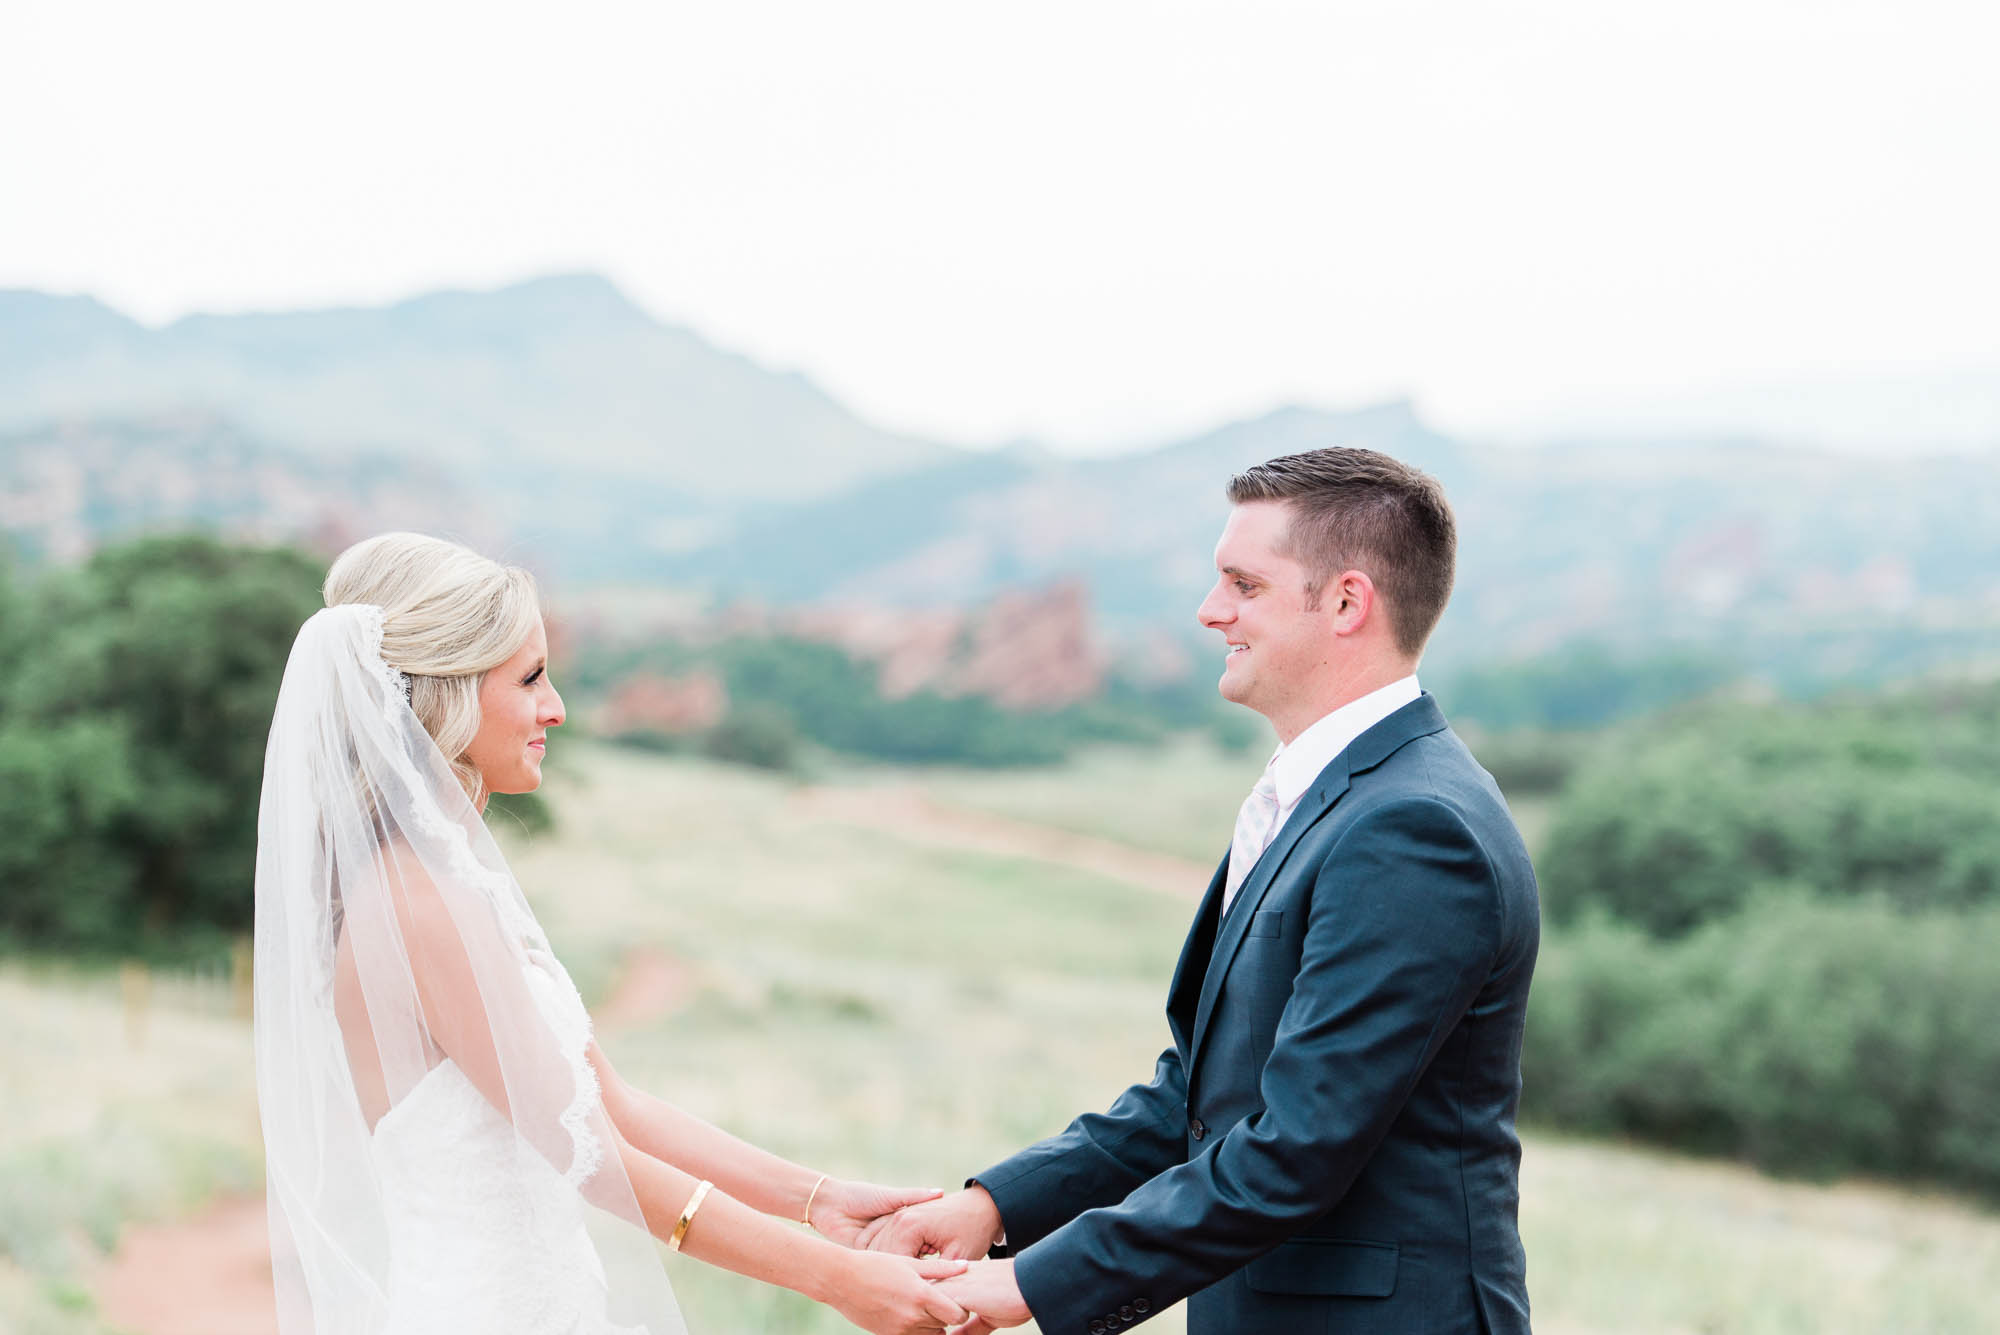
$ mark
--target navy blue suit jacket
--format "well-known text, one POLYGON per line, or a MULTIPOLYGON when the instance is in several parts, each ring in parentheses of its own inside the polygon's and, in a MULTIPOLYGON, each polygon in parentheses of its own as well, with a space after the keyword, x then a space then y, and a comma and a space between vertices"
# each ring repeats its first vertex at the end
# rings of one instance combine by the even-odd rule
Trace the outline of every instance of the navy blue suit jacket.
POLYGON ((1188 1297, 1190 1335, 1527 1335, 1525 1257, 1517 1230, 1519 1144, 1514 1127, 1524 1015, 1540 931, 1536 884, 1522 841, 1500 794, 1426 694, 1363 734, 1321 772, 1222 915, 1226 860, 1214 876, 1182 953, 1166 1006, 1173 1038, 1150 1082, 1127 1089, 1104 1114, 1094 1114, 975 1176, 998 1204, 1026 1302, 1047 1335, 1105 1335, 1188 1297))

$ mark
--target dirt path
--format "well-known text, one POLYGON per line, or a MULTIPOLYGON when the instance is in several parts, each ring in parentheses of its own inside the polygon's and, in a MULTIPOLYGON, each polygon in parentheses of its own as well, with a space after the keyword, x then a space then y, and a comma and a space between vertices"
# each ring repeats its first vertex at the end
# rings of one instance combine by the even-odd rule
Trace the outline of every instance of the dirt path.
POLYGON ((617 982, 604 1002, 593 1011, 593 1023, 598 1030, 624 1029, 650 1024, 678 1010, 693 993, 694 981, 686 966, 655 946, 638 946, 627 953, 617 982))
POLYGON ((1112 841, 940 803, 909 787, 857 788, 810 787, 798 791, 790 801, 801 815, 882 830, 909 841, 1002 855, 1033 858, 1083 870, 1187 900, 1194 900, 1206 889, 1214 867, 1170 855, 1151 853, 1112 841))
POLYGON ((108 1325, 146 1335, 274 1335, 277 1324, 263 1196, 222 1201, 191 1220, 128 1229, 97 1283, 98 1308, 108 1325))

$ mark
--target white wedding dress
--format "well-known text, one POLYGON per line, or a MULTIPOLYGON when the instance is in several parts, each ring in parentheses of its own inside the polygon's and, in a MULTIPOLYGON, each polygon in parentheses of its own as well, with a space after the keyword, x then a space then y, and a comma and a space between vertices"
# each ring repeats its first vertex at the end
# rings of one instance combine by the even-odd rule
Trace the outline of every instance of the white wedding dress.
MULTIPOLYGON (((604 1317, 604 1272, 584 1226, 582 1199, 563 1174, 539 1159, 520 1172, 515 1129, 448 1058, 429 1072, 376 1126, 371 1141, 389 1233, 388 1319, 382 1335, 632 1335, 636 1328, 614 1325, 604 1317)), ((570 977, 553 955, 529 944, 523 974, 540 1012, 573 1060, 578 1086, 594 1095, 597 1083, 585 1055, 591 1037, 590 1018, 570 977)), ((590 1159, 603 1152, 585 1128, 579 1153, 590 1159)))
POLYGON ((591 1020, 464 786, 408 704, 411 685, 382 660, 383 609, 346 603, 317 612, 301 629, 285 671, 266 755, 256 874, 255 1038, 277 1309, 281 1335, 687 1335, 623 1163, 589 1058, 591 1020))

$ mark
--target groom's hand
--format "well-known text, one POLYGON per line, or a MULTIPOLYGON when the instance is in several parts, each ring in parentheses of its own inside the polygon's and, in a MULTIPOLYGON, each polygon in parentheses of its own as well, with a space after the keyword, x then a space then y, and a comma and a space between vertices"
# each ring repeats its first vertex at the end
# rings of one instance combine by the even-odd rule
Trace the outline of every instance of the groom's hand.
POLYGON ((975 1184, 965 1190, 930 1202, 911 1205, 895 1214, 881 1218, 862 1230, 854 1245, 914 1257, 935 1253, 950 1259, 974 1259, 983 1258, 1000 1237, 1004 1227, 997 1206, 984 1188, 975 1184))
POLYGON ((840 1245, 858 1248, 863 1246, 862 1233, 871 1225, 880 1223, 906 1207, 938 1199, 945 1193, 939 1188, 894 1188, 865 1183, 828 1179, 813 1197, 809 1223, 821 1235, 840 1245))
POLYGON ((954 1328, 951 1335, 990 1335, 991 1331, 1023 1324, 1031 1319, 1032 1315, 1019 1289, 1012 1260, 975 1262, 962 1274, 937 1281, 938 1288, 967 1311, 971 1318, 966 1324, 954 1328))

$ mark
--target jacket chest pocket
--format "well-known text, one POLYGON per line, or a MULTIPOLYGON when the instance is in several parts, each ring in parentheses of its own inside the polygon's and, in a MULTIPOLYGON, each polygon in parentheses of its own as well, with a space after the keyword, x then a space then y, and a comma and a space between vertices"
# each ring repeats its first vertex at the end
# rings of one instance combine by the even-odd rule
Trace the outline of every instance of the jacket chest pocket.
POLYGON ((1287 911, 1279 909, 1256 912, 1245 926, 1243 943, 1232 967, 1229 988, 1236 996, 1254 1071, 1260 1071, 1270 1055, 1276 1029, 1297 974, 1299 941, 1286 938, 1287 911))
POLYGON ((1282 909, 1256 913, 1247 924, 1243 940, 1231 964, 1227 987, 1265 999, 1275 997, 1281 1002, 1289 993, 1297 972, 1302 942, 1297 938, 1296 916, 1282 909))

